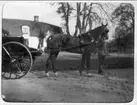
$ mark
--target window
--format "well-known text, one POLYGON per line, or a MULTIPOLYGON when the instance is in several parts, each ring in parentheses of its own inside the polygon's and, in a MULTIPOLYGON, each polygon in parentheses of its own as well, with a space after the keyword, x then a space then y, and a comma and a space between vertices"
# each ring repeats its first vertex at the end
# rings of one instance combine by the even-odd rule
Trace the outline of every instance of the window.
POLYGON ((28 34, 29 35, 30 34, 30 30, 29 26, 25 25, 23 26, 22 27, 22 33, 24 34, 28 34))

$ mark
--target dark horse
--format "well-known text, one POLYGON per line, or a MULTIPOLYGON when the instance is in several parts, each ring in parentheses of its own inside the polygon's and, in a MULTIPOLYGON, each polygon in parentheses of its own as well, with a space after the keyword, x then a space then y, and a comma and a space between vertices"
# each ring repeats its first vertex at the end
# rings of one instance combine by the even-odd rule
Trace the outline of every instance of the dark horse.
POLYGON ((47 46, 46 51, 48 51, 49 55, 49 56, 46 63, 46 71, 45 71, 48 77, 49 76, 48 71, 49 67, 51 66, 54 73, 55 73, 56 76, 57 74, 55 66, 55 62, 58 55, 60 51, 64 50, 68 52, 78 53, 82 54, 81 67, 81 69, 79 71, 80 75, 82 75, 82 72, 84 68, 85 63, 87 67, 87 73, 89 73, 90 65, 90 58, 91 52, 95 52, 97 48, 98 50, 98 73, 101 73, 102 71, 101 66, 103 65, 104 59, 104 53, 102 53, 104 49, 103 47, 105 38, 106 39, 108 39, 108 32, 109 32, 107 28, 107 24, 105 25, 102 24, 102 25, 94 29, 80 35, 78 36, 80 37, 75 37, 68 35, 64 34, 60 34, 52 35, 47 39, 47 46))

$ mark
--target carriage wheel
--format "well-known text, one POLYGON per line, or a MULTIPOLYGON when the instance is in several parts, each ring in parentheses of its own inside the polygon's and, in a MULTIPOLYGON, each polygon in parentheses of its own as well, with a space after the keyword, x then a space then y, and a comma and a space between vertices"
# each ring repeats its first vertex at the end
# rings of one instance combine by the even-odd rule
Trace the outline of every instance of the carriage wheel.
POLYGON ((26 75, 32 68, 33 60, 32 61, 32 56, 28 48, 24 45, 18 42, 6 42, 8 43, 4 43, 2 46, 2 77, 6 78, 7 79, 18 79, 26 75))

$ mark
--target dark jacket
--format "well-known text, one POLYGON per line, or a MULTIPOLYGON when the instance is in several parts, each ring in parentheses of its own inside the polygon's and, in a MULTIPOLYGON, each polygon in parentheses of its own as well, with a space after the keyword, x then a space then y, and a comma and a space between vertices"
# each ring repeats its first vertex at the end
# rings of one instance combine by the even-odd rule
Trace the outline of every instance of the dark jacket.
POLYGON ((105 55, 106 55, 106 48, 104 39, 100 38, 102 39, 99 39, 98 44, 97 42, 98 54, 105 55))
POLYGON ((40 32, 40 33, 38 37, 40 39, 44 39, 45 37, 45 33, 41 31, 40 32))

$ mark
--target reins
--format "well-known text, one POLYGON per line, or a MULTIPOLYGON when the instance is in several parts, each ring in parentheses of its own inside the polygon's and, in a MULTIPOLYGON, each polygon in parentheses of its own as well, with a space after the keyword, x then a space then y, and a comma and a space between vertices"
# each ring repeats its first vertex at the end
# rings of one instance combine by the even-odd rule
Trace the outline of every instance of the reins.
POLYGON ((96 44, 98 43, 95 41, 91 42, 88 43, 84 44, 83 44, 76 46, 72 46, 64 48, 59 47, 61 48, 48 48, 49 50, 56 51, 62 51, 71 49, 78 48, 79 48, 90 45, 91 43, 96 44))

